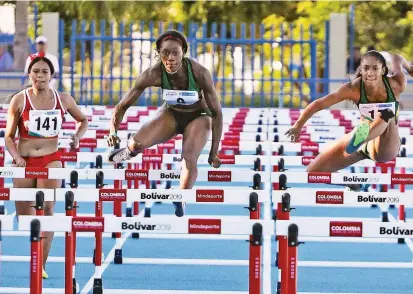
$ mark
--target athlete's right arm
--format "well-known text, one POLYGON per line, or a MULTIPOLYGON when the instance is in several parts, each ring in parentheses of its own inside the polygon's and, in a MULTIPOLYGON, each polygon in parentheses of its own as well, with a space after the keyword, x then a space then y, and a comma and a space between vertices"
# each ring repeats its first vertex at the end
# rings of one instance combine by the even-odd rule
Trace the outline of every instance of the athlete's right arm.
POLYGON ((409 75, 413 77, 413 63, 409 63, 403 56, 399 55, 397 55, 400 59, 401 57, 402 63, 402 67, 407 71, 409 75))
POLYGON ((310 118, 316 113, 321 110, 326 109, 329 107, 345 100, 352 100, 356 103, 358 91, 353 88, 355 87, 351 84, 355 82, 348 82, 340 87, 338 90, 323 97, 315 100, 307 106, 301 114, 299 118, 296 122, 293 127, 301 129, 310 118))
POLYGON ((22 94, 15 95, 11 101, 8 110, 5 138, 5 145, 8 151, 11 155, 15 161, 17 166, 25 166, 23 158, 20 155, 18 151, 17 146, 15 142, 15 136, 17 129, 21 111, 23 104, 24 95, 22 94))
POLYGON ((143 72, 137 79, 134 85, 125 95, 119 102, 115 107, 110 123, 110 134, 116 134, 119 127, 128 108, 134 104, 146 88, 154 86, 154 79, 155 79, 152 68, 149 68, 143 72))

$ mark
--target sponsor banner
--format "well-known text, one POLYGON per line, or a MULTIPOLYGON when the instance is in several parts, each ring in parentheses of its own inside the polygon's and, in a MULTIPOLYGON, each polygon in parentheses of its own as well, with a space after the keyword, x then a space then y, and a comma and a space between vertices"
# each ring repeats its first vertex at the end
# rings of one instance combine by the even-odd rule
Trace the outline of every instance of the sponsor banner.
POLYGON ((126 169, 125 172, 125 180, 148 180, 148 170, 142 170, 126 169))
POLYGON ((97 139, 85 138, 84 138, 80 140, 79 145, 80 148, 97 148, 97 139))
POLYGON ((175 180, 173 179, 178 180, 180 179, 180 172, 160 172, 159 175, 159 179, 164 180, 169 180, 167 179, 175 180))
POLYGON ((132 221, 133 220, 129 221, 121 222, 121 230, 124 231, 145 231, 154 232, 152 231, 168 232, 172 229, 172 225, 168 223, 158 223, 155 221, 148 220, 148 221, 144 220, 138 221, 140 222, 132 221))
POLYGON ((315 156, 303 156, 302 159, 302 165, 307 166, 317 157, 315 156))
POLYGON ((219 157, 220 159, 222 164, 235 164, 235 155, 220 155, 219 157))
POLYGON ((43 179, 47 179, 48 177, 48 169, 46 168, 40 168, 30 167, 26 167, 25 170, 25 178, 32 178, 36 179, 38 178, 43 179))
POLYGON ((356 203, 365 204, 390 203, 388 204, 399 204, 400 200, 399 195, 401 195, 396 193, 380 192, 375 193, 367 192, 358 192, 356 196, 356 203))
POLYGON ((231 171, 208 171, 208 181, 213 182, 231 182, 232 176, 232 175, 231 171))
POLYGON ((73 217, 72 220, 72 231, 79 232, 103 232, 104 230, 104 218, 102 217, 73 217))
POLYGON ((77 152, 63 152, 65 153, 61 153, 61 161, 66 162, 77 162, 77 152))
POLYGON ((216 190, 202 189, 204 190, 198 189, 200 190, 196 190, 196 202, 224 202, 224 190, 216 190))
POLYGON ((344 202, 344 192, 342 191, 316 191, 316 203, 319 204, 343 204, 344 202))
POLYGON ((390 184, 391 180, 391 175, 389 174, 373 173, 368 174, 360 173, 333 173, 332 176, 332 183, 335 184, 390 184))
POLYGON ((96 130, 96 139, 103 139, 104 137, 109 135, 109 130, 98 130, 100 129, 96 130))
POLYGON ((139 195, 140 200, 144 201, 151 200, 157 201, 162 200, 178 201, 183 199, 183 195, 180 193, 176 192, 172 189, 169 190, 164 192, 155 191, 151 191, 149 190, 145 192, 140 192, 139 195))
POLYGON ((0 200, 2 201, 6 201, 10 200, 10 189, 8 188, 0 188, 0 200))
POLYGON ((319 152, 319 146, 318 144, 314 144, 302 143, 301 146, 301 151, 304 152, 310 151, 315 152, 319 152))
POLYGON ((404 236, 411 238, 413 237, 413 230, 410 224, 410 228, 403 228, 402 226, 398 225, 388 225, 386 226, 380 226, 379 229, 379 235, 385 237, 393 236, 396 237, 406 237, 404 236))
POLYGON ((188 233, 191 234, 221 234, 221 220, 219 219, 188 219, 188 233))
POLYGON ((410 185, 408 184, 413 184, 413 174, 392 174, 391 177, 391 184, 405 184, 410 185))
POLYGON ((363 231, 363 224, 362 222, 340 221, 330 221, 330 236, 333 237, 362 237, 363 231))
POLYGON ((309 172, 308 175, 308 183, 320 183, 331 184, 331 180, 332 176, 331 173, 318 172, 312 173, 314 172, 309 172))
POLYGON ((0 174, 0 178, 11 177, 15 176, 14 175, 14 172, 12 170, 8 170, 4 168, 1 168, 0 174))
POLYGON ((145 154, 147 155, 142 155, 142 162, 149 163, 162 163, 163 161, 163 156, 158 154, 159 155, 155 155, 145 154))
POLYGON ((99 192, 99 201, 126 201, 127 197, 127 190, 125 189, 100 189, 99 192))

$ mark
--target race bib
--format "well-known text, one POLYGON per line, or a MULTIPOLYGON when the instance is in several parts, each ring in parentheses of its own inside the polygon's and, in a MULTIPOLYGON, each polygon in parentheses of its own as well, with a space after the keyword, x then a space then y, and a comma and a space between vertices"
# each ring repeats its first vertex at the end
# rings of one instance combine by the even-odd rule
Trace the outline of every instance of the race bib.
POLYGON ((359 104, 359 110, 361 114, 362 115, 373 120, 378 116, 380 112, 386 109, 390 109, 394 113, 396 113, 395 108, 396 110, 395 103, 396 102, 392 102, 388 103, 375 103, 363 104, 359 104))
POLYGON ((43 138, 54 137, 58 135, 61 129, 62 124, 62 120, 61 111, 57 109, 58 110, 30 110, 29 114, 28 131, 29 135, 43 138))
POLYGON ((195 103, 199 100, 199 96, 197 91, 193 91, 171 90, 163 90, 162 93, 164 102, 165 101, 171 105, 190 105, 195 103))

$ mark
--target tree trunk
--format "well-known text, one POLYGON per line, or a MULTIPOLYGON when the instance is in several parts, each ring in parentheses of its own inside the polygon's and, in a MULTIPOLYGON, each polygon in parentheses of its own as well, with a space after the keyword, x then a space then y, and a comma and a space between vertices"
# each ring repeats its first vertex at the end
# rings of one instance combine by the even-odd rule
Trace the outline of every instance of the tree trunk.
POLYGON ((18 71, 23 71, 24 69, 26 60, 29 55, 28 32, 28 13, 29 1, 16 1, 15 26, 16 30, 14 40, 14 46, 13 50, 14 52, 14 69, 18 71))

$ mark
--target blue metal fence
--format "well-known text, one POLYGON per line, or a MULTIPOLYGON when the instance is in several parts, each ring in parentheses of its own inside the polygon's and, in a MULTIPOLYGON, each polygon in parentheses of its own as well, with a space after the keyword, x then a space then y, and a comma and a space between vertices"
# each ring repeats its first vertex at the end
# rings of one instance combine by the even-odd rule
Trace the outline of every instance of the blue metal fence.
MULTIPOLYGON (((278 107, 301 107, 303 101, 311 101, 322 94, 317 89, 317 47, 312 27, 297 26, 292 24, 268 27, 252 24, 231 25, 212 23, 212 25, 192 23, 185 25, 181 23, 176 24, 159 22, 120 24, 108 23, 102 20, 98 23, 72 22, 71 29, 70 44, 65 44, 70 50, 70 75, 63 78, 61 87, 68 91, 82 104, 116 104, 131 86, 140 73, 158 61, 155 50, 155 40, 164 30, 173 28, 183 32, 187 37, 189 45, 189 57, 195 59, 210 70, 218 93, 223 106, 278 107)), ((138 101, 138 105, 161 105, 160 89, 151 88, 146 90, 138 101)), ((324 61, 324 78, 328 79, 327 57, 324 61)), ((325 56, 328 57, 328 42, 325 42, 325 56)), ((60 44, 60 56, 63 56, 64 45, 60 44)), ((60 43, 64 40, 61 34, 60 43)), ((59 33, 65 33, 62 28, 59 33)))

